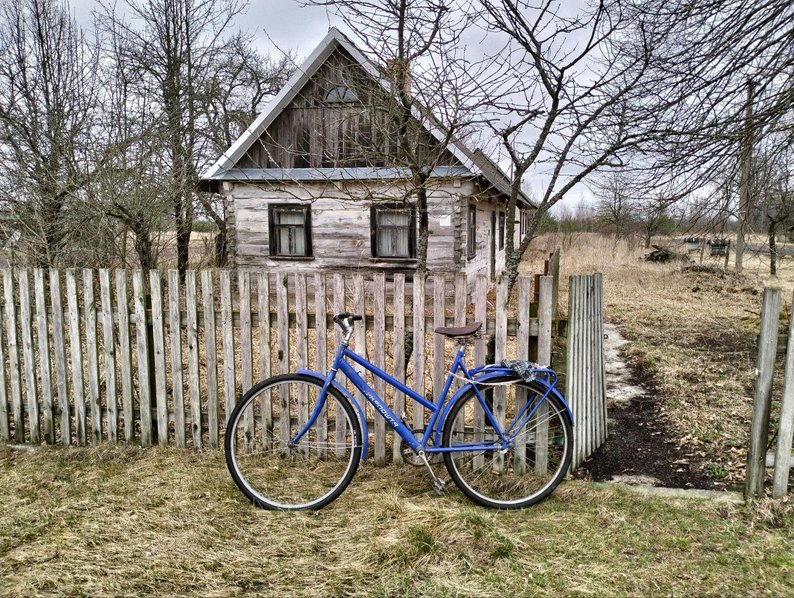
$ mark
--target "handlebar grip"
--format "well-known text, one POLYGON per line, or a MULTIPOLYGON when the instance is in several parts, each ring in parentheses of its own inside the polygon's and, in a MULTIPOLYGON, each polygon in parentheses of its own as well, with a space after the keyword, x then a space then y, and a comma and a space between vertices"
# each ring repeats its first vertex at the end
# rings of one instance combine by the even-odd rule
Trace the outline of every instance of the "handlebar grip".
POLYGON ((361 315, 352 315, 352 321, 359 321, 363 320, 363 316, 361 315))

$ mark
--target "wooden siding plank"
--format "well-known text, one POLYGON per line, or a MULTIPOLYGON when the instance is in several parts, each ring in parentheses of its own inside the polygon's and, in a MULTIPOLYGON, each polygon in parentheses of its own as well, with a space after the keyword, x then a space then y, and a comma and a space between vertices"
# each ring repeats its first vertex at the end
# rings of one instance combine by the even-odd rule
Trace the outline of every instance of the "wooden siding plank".
POLYGON ((150 270, 149 277, 151 300, 154 359, 154 372, 157 413, 157 438, 160 445, 168 445, 169 419, 166 374, 165 341, 163 315, 163 306, 160 273, 155 270, 150 270))
MULTIPOLYGON (((385 274, 374 274, 373 283, 373 304, 375 323, 373 329, 374 358, 373 363, 381 369, 385 369, 385 310, 385 274)), ((384 418, 377 413, 374 417, 375 429, 375 439, 374 456, 376 466, 382 466, 386 464, 386 428, 384 418)), ((386 385, 384 380, 379 377, 375 377, 374 384, 374 389, 377 395, 385 400, 386 385)))
POLYGON ((121 388, 122 417, 124 424, 124 441, 130 443, 134 441, 136 428, 135 421, 132 387, 132 353, 130 343, 130 333, 129 310, 127 287, 127 273, 123 270, 115 270, 116 292, 116 305, 118 324, 118 332, 119 346, 118 357, 121 388))
POLYGON ((66 357, 63 316, 64 312, 62 307, 60 273, 57 269, 49 269, 49 281, 50 301, 52 316, 51 321, 53 341, 53 359, 55 364, 56 382, 60 415, 60 443, 68 446, 71 442, 71 424, 68 387, 68 365, 66 357))
POLYGON ((207 410, 208 440, 210 448, 217 448, 219 444, 219 416, 218 393, 216 328, 215 323, 215 308, 212 272, 204 270, 201 275, 203 310, 203 323, 205 335, 205 358, 207 393, 207 410))
MULTIPOLYGON (((405 274, 399 273, 394 275, 393 310, 393 377, 404 384, 405 378, 405 274)), ((405 394, 394 388, 393 404, 395 413, 405 420, 405 394)), ((391 433, 393 446, 392 451, 393 463, 399 464, 403 463, 401 451, 401 437, 392 429, 391 433)))
POLYGON ((182 449, 186 446, 185 421, 184 389, 180 310, 180 295, 179 272, 175 270, 168 270, 168 310, 169 336, 171 352, 172 382, 172 394, 174 415, 175 444, 182 449))
POLYGON ((185 274, 186 333, 187 337, 188 361, 188 387, 190 410, 190 427, 193 447, 198 449, 202 448, 202 425, 200 383, 199 348, 197 306, 198 302, 196 278, 196 271, 189 270, 185 274))
POLYGON ((69 327, 70 337, 70 348, 72 372, 72 393, 74 397, 75 413, 75 431, 78 445, 86 445, 86 416, 81 345, 80 320, 76 275, 75 270, 66 270, 66 283, 69 327))
POLYGON ((33 444, 40 444, 41 440, 39 411, 33 342, 32 312, 31 305, 28 269, 19 269, 18 274, 18 282, 20 305, 20 328, 23 352, 23 360, 27 401, 27 415, 30 440, 33 444))
POLYGON ((45 297, 44 270, 37 268, 33 270, 34 280, 34 291, 37 327, 36 348, 39 359, 42 408, 41 418, 43 426, 43 438, 49 444, 54 444, 55 440, 54 411, 51 373, 49 332, 47 308, 45 297))
POLYGON ((111 443, 118 443, 118 420, 116 394, 116 366, 111 284, 109 269, 99 269, 101 317, 103 337, 103 347, 105 383, 107 429, 108 439, 111 443))

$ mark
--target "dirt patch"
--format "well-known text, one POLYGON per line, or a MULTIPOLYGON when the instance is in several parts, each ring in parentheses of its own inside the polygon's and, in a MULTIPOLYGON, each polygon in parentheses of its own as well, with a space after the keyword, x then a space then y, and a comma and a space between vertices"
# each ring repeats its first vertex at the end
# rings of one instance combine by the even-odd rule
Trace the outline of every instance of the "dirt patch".
POLYGON ((625 341, 614 326, 607 326, 606 357, 609 437, 606 442, 575 472, 575 477, 588 478, 597 481, 613 481, 628 484, 638 484, 677 488, 716 489, 722 487, 703 472, 703 460, 676 441, 674 432, 667 424, 661 412, 661 398, 652 376, 639 361, 627 357, 622 349, 625 341))

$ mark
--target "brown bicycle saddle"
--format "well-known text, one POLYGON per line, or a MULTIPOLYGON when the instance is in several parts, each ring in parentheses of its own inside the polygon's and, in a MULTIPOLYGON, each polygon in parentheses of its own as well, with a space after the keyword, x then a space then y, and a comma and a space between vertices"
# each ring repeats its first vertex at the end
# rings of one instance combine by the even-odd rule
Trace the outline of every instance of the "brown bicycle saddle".
POLYGON ((434 332, 450 338, 460 337, 473 335, 481 329, 482 325, 480 322, 476 322, 469 325, 461 327, 440 327, 435 329, 434 332))

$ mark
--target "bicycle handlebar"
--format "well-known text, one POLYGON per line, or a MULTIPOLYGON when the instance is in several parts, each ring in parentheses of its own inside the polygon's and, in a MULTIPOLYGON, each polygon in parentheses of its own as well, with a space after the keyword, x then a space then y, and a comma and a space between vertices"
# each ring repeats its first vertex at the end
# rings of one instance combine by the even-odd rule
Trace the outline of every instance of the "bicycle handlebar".
POLYGON ((334 316, 333 321, 338 325, 339 325, 345 335, 349 334, 352 330, 351 322, 359 321, 363 320, 363 316, 344 312, 334 316))

